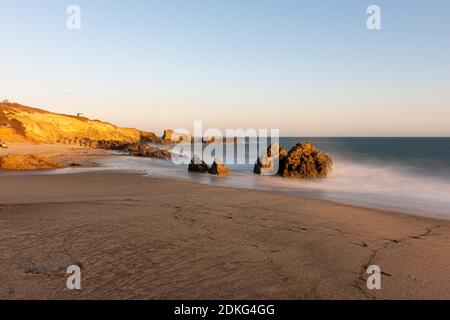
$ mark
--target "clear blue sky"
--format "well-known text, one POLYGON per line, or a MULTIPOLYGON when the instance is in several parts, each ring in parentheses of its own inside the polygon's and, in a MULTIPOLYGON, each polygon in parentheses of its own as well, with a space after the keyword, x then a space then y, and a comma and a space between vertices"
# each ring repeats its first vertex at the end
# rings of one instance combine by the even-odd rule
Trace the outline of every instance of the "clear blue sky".
POLYGON ((203 120, 206 127, 229 128, 280 128, 283 135, 326 136, 423 136, 450 135, 450 2, 446 0, 436 1, 323 0, 319 1, 211 0, 109 1, 99 0, 9 0, 0 0, 0 99, 7 99, 63 113, 83 112, 89 117, 160 132, 163 128, 191 128, 194 120, 203 120), (371 4, 380 5, 382 15, 382 31, 369 31, 366 27, 366 9, 371 4), (82 29, 70 32, 66 27, 66 7, 71 4, 79 5, 82 13, 82 29))

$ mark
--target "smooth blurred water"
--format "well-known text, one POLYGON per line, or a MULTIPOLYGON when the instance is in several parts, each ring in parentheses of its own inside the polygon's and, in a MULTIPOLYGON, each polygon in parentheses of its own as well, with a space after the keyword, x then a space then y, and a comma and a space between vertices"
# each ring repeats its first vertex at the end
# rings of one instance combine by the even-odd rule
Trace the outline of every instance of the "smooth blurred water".
MULTIPOLYGON (((313 138, 291 137, 281 137, 278 143, 288 151, 299 142, 312 142, 318 149, 327 153, 337 162, 347 162, 394 168, 411 174, 436 177, 446 180, 450 180, 450 138, 313 138)), ((236 171, 247 171, 252 169, 255 159, 249 161, 249 143, 245 145, 245 154, 238 154, 237 149, 244 146, 227 145, 223 145, 223 154, 218 157, 224 159, 227 155, 227 148, 234 148, 234 161, 232 158, 232 163, 227 163, 229 167, 236 171), (236 164, 238 159, 246 163, 243 165, 236 164)), ((214 159, 214 155, 205 159, 206 162, 212 162, 214 159)), ((203 146, 204 149, 209 146, 203 146)))
POLYGON ((304 141, 309 141, 332 156, 335 160, 377 166, 395 168, 401 171, 416 175, 428 177, 434 177, 450 181, 450 138, 280 138, 281 144, 289 148, 295 145, 299 140, 304 141))
MULTIPOLYGON (((331 155, 334 161, 334 170, 326 179, 312 180, 292 180, 274 176, 265 177, 253 174, 253 162, 241 165, 228 165, 232 171, 232 177, 218 177, 206 174, 188 173, 186 164, 176 165, 169 161, 146 158, 128 157, 116 157, 103 161, 104 167, 96 170, 121 170, 144 173, 150 176, 187 180, 205 184, 273 191, 313 198, 323 199, 368 207, 381 208, 427 216, 450 219, 450 138, 313 138, 288 137, 280 139, 280 144, 288 150, 298 142, 311 142, 321 150, 331 155)), ((67 168, 53 172, 61 173, 85 171, 90 169, 67 168)), ((248 143, 246 151, 244 158, 248 156, 248 143)), ((226 149, 227 145, 219 145, 226 149)), ((206 161, 212 162, 212 157, 206 161)))
MULTIPOLYGON (((280 139, 280 144, 288 150, 300 141, 310 142, 333 157, 335 165, 332 173, 325 179, 313 180, 296 180, 284 179, 278 176, 264 177, 252 173, 253 162, 241 165, 229 165, 233 175, 229 177, 217 177, 206 174, 187 173, 187 165, 175 165, 170 162, 152 159, 123 157, 107 161, 105 165, 110 168, 141 171, 151 176, 190 180, 204 184, 265 190, 336 201, 368 207, 381 208, 427 216, 450 219, 450 138, 314 138, 286 137, 280 139)), ((227 145, 219 145, 225 149, 225 156, 227 145)), ((211 163, 214 157, 205 160, 211 163)), ((244 157, 248 157, 248 143, 247 150, 244 157)))

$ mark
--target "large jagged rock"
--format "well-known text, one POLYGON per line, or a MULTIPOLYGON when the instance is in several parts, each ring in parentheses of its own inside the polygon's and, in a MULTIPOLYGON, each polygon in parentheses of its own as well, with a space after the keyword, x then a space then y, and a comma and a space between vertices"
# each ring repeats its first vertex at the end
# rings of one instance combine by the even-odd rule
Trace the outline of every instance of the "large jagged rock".
POLYGON ((194 172, 205 173, 209 172, 210 168, 211 167, 198 157, 196 156, 195 155, 192 159, 190 165, 189 163, 188 171, 190 172, 194 172))
POLYGON ((9 170, 26 170, 49 169, 62 168, 63 165, 42 155, 24 154, 8 154, 0 158, 0 169, 9 170))
POLYGON ((279 147, 278 143, 274 143, 268 147, 266 151, 262 156, 258 158, 254 166, 254 173, 264 175, 274 175, 279 173, 280 163, 286 156, 286 151, 284 147, 279 147), (274 166, 278 160, 278 168, 274 166))
POLYGON ((174 134, 173 130, 169 129, 166 130, 165 129, 162 137, 162 141, 165 143, 173 142, 173 138, 174 134))
POLYGON ((186 142, 185 143, 191 142, 192 138, 191 135, 187 135, 178 133, 173 130, 169 129, 166 130, 165 129, 161 140, 161 142, 167 144, 173 144, 186 142))
POLYGON ((280 164, 280 173, 283 177, 305 179, 324 178, 332 170, 333 164, 331 157, 324 153, 319 151, 310 143, 299 143, 291 149, 284 160, 280 164))
POLYGON ((218 176, 230 176, 231 174, 227 166, 220 161, 216 159, 212 165, 211 166, 209 172, 209 174, 217 175, 218 176))

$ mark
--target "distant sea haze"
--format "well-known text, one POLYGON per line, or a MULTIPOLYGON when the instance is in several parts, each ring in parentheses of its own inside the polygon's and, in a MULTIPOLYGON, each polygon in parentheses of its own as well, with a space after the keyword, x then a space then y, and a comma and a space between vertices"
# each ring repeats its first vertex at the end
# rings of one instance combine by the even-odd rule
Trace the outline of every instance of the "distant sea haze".
POLYGON ((208 183, 285 192, 373 207, 415 213, 423 215, 450 218, 450 138, 327 138, 297 137, 280 137, 280 145, 288 150, 299 142, 311 142, 320 150, 330 154, 335 162, 334 170, 328 178, 314 181, 292 181, 275 177, 260 177, 252 173, 253 164, 241 165, 229 165, 233 172, 233 177, 226 179, 212 179, 208 177, 187 175, 184 167, 177 175, 208 183))

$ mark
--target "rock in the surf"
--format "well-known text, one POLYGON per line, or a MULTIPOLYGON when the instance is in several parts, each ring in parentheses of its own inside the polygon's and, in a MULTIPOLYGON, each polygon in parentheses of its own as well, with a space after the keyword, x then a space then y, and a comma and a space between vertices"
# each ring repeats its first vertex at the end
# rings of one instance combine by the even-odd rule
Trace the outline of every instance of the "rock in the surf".
POLYGON ((203 161, 203 160, 196 156, 195 155, 192 159, 190 165, 189 163, 188 171, 190 172, 194 172, 205 173, 209 172, 210 168, 210 166, 203 161))
POLYGON ((333 161, 326 153, 319 151, 311 143, 299 143, 291 149, 287 155, 287 157, 282 160, 280 164, 280 173, 283 177, 305 179, 323 178, 326 177, 333 167, 333 161))
POLYGON ((286 151, 284 147, 279 147, 278 143, 273 143, 268 147, 266 151, 262 156, 258 158, 254 166, 254 173, 264 175, 274 175, 278 173, 280 167, 280 163, 286 156, 286 151), (278 167, 274 166, 278 163, 278 167))
POLYGON ((227 166, 220 161, 216 159, 212 165, 209 171, 209 174, 211 174, 219 176, 230 176, 231 174, 227 166))
POLYGON ((161 139, 162 143, 167 144, 187 143, 191 142, 192 138, 191 135, 179 133, 173 130, 169 129, 167 129, 166 131, 165 129, 161 139))

